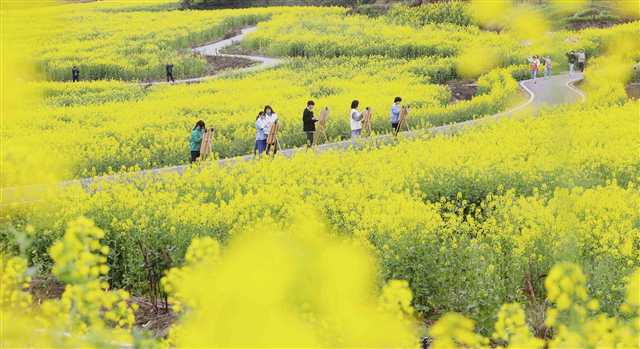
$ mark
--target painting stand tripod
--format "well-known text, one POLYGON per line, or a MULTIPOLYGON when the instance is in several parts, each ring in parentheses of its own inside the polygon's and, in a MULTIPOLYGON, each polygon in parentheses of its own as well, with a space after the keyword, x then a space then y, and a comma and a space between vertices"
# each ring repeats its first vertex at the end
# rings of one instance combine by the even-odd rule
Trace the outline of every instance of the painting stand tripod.
POLYGON ((321 112, 318 121, 317 129, 315 133, 314 138, 313 145, 318 145, 321 140, 321 137, 324 138, 323 142, 329 141, 328 140, 328 138, 326 134, 326 123, 329 116, 329 111, 328 107, 325 107, 321 112))

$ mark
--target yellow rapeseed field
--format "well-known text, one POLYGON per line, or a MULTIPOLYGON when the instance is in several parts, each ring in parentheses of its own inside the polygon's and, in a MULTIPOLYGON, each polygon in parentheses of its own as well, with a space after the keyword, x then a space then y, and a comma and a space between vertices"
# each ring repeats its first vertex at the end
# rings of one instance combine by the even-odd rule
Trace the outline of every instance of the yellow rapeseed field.
MULTIPOLYGON (((186 163, 190 128, 201 118, 218 131, 212 147, 219 158, 252 153, 257 111, 271 104, 281 119, 281 141, 289 147, 305 144, 300 117, 308 98, 331 110, 327 133, 331 141, 349 137, 348 106, 356 98, 374 110, 373 132, 389 132, 388 110, 397 94, 411 107, 411 127, 417 129, 475 118, 501 111, 518 100, 518 81, 527 72, 522 60, 533 50, 552 55, 559 63, 569 48, 585 48, 590 56, 584 84, 587 102, 545 109, 535 117, 527 113, 450 136, 419 135, 387 145, 367 144, 347 151, 300 152, 291 158, 277 157, 221 166, 214 162, 195 165, 182 174, 157 177, 123 173, 117 181, 65 186, 32 203, 2 206, 0 224, 0 319, 0 347, 341 347, 419 347, 419 338, 427 335, 434 348, 640 348, 640 158, 637 151, 639 101, 628 98, 624 90, 640 51, 632 38, 640 29, 637 21, 608 28, 541 33, 533 28, 547 28, 547 20, 537 8, 515 4, 484 5, 480 2, 431 5, 424 13, 439 13, 429 21, 397 11, 374 19, 337 8, 260 8, 212 11, 178 11, 176 1, 114 1, 62 5, 43 0, 19 6, 3 0, 3 40, 2 187, 38 183, 118 171, 186 163), (165 57, 172 57, 183 76, 200 74, 204 61, 187 53, 190 46, 218 39, 230 31, 260 22, 257 30, 242 43, 243 49, 286 58, 283 65, 266 71, 229 75, 198 84, 141 86, 133 80, 161 77, 165 57), (161 305, 166 298, 172 321, 159 338, 146 331, 141 319, 140 298, 161 305), (445 83, 465 77, 477 82, 477 94, 470 100, 454 102, 445 83), (65 291, 51 299, 39 299, 33 285, 48 285, 48 279, 60 283, 65 291), (69 65, 78 64, 92 81, 66 82, 69 65), (465 70, 479 53, 489 61, 465 70)), ((566 11, 578 11, 589 3, 577 1, 570 8, 552 1, 566 11)))

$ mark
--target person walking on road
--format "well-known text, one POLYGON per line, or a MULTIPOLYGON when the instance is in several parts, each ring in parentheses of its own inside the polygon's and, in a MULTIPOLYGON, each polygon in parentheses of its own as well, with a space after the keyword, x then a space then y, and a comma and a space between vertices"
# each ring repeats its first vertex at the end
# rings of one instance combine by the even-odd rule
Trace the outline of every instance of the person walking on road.
POLYGON ((540 64, 540 59, 539 61, 538 56, 535 56, 527 58, 530 64, 530 66, 531 78, 535 85, 536 81, 537 75, 540 64))
POLYGON ((75 82, 79 82, 80 72, 78 67, 74 65, 72 68, 72 81, 75 82))
POLYGON ((401 105, 401 101, 402 101, 401 97, 394 97, 394 102, 391 108, 390 115, 391 127, 392 125, 393 132, 397 132, 400 120, 401 105))
POLYGON ((307 148, 311 147, 313 145, 315 130, 316 132, 315 124, 318 120, 314 118, 313 110, 315 105, 314 100, 309 100, 307 103, 307 107, 304 109, 302 118, 303 124, 303 131, 305 132, 307 141, 307 148))
POLYGON ((268 122, 264 111, 260 111, 256 119, 256 145, 259 157, 261 157, 262 153, 266 150, 266 146, 268 133, 266 133, 268 126, 268 122))
POLYGON ((569 76, 572 76, 574 72, 575 65, 577 60, 576 53, 573 51, 571 51, 566 54, 568 60, 569 68, 569 76))
POLYGON ((204 133, 206 128, 204 120, 199 120, 195 125, 192 130, 190 144, 191 158, 190 162, 192 163, 196 161, 200 156, 200 151, 204 133))
POLYGON ((350 120, 351 136, 353 142, 360 137, 362 129, 362 121, 363 117, 361 112, 357 109, 359 105, 359 100, 353 100, 351 104, 350 120))
POLYGON ((579 51, 577 54, 578 70, 579 68, 580 72, 584 72, 586 61, 586 55, 584 51, 579 51))
POLYGON ((552 57, 548 56, 544 58, 544 75, 545 79, 549 79, 550 76, 552 71, 552 63, 551 58, 552 57))
POLYGON ((167 82, 171 82, 174 83, 175 81, 173 74, 173 64, 170 63, 166 65, 166 76, 167 82))

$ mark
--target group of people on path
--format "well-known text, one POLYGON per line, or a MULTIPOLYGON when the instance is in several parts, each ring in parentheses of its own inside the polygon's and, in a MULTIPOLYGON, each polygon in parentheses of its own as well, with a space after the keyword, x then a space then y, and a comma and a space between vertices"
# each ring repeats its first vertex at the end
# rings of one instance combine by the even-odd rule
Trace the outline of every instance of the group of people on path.
MULTIPOLYGON (((315 106, 315 102, 312 100, 307 101, 307 107, 304 109, 302 118, 303 124, 303 131, 305 132, 307 141, 307 147, 311 147, 313 145, 316 129, 316 124, 319 120, 314 117, 313 110, 315 106)), ((359 110, 360 100, 353 100, 350 106, 349 121, 352 141, 354 141, 361 136, 363 127, 364 116, 363 112, 359 110)), ((393 105, 391 107, 390 118, 391 126, 394 132, 398 131, 400 121, 401 105, 402 97, 395 97, 393 105)), ((366 106, 365 110, 370 110, 370 108, 366 106)))
POLYGON ((586 55, 584 51, 571 51, 566 54, 568 60, 569 66, 569 76, 573 75, 575 67, 577 63, 577 67, 580 72, 584 72, 586 61, 586 55))
MULTIPOLYGON (((528 60, 530 67, 531 78, 535 84, 536 80, 539 75, 539 72, 544 71, 544 79, 548 79, 552 72, 552 61, 550 56, 542 57, 535 55, 528 58, 528 60)), ((576 63, 577 64, 577 68, 580 72, 584 72, 586 60, 586 55, 584 51, 571 51, 566 54, 569 65, 569 76, 572 76, 575 70, 576 63)))
POLYGON ((256 118, 256 140, 254 150, 254 155, 256 151, 260 157, 264 151, 268 156, 273 147, 273 155, 277 150, 277 145, 272 142, 267 142, 272 128, 277 127, 278 117, 276 113, 270 105, 266 105, 262 111, 261 110, 256 118))
POLYGON ((542 57, 535 55, 528 58, 528 60, 530 67, 531 78, 535 84, 539 72, 542 71, 544 72, 544 79, 548 79, 552 72, 552 61, 550 56, 542 57))
MULTIPOLYGON (((278 143, 268 143, 268 139, 273 127, 277 127, 278 121, 278 115, 271 106, 267 105, 258 114, 255 121, 256 135, 255 139, 254 154, 261 157, 263 153, 276 155, 278 143)), ((309 100, 302 114, 303 131, 306 136, 306 142, 307 148, 312 147, 314 144, 316 129, 316 124, 319 120, 314 115, 315 101, 309 100)), ((353 142, 362 135, 364 114, 359 109, 360 102, 357 100, 353 100, 350 106, 349 121, 351 132, 351 138, 353 142)), ((192 129, 190 142, 191 158, 192 163, 196 161, 200 156, 200 149, 206 128, 204 120, 199 120, 192 129)), ((393 132, 397 134, 401 122, 402 98, 396 96, 390 110, 390 124, 393 132)), ((365 109, 369 110, 369 106, 365 109)))

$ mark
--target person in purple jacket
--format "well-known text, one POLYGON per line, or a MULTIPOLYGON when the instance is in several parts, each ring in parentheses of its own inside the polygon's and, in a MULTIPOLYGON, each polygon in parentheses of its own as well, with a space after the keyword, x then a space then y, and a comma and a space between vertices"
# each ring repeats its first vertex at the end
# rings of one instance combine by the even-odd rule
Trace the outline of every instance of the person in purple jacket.
POLYGON ((397 132, 400 120, 401 104, 400 104, 402 100, 401 97, 395 97, 394 102, 391 108, 390 117, 391 125, 394 132, 397 132))

